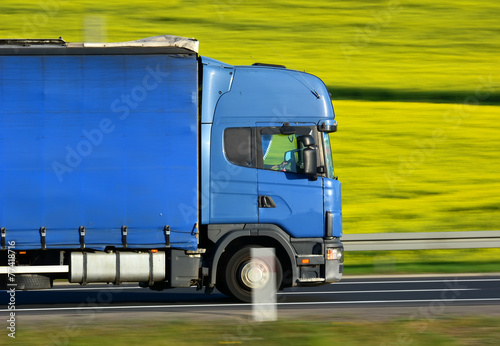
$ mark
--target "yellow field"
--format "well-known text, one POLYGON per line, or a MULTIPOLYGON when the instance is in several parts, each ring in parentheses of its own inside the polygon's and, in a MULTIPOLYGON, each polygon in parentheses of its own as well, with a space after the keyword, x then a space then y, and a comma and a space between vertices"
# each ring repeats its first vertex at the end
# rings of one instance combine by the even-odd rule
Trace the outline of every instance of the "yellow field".
POLYGON ((500 72, 498 68, 500 61, 500 4, 495 0, 446 0, 438 2, 429 0, 320 1, 284 0, 257 1, 229 0, 197 1, 147 0, 136 2, 121 0, 107 2, 92 0, 4 0, 0 5, 0 37, 19 38, 62 37, 68 41, 112 41, 129 40, 164 34, 170 34, 197 38, 201 43, 201 54, 233 64, 250 64, 254 62, 267 62, 281 64, 318 75, 330 87, 335 97, 363 99, 411 99, 415 97, 434 100, 457 100, 456 95, 466 96, 481 84, 481 79, 489 79, 495 92, 487 101, 499 103, 500 72))
POLYGON ((337 174, 343 185, 344 233, 500 230, 500 123, 500 106, 477 106, 461 104, 435 104, 345 101, 334 101, 340 131, 332 135, 337 174))

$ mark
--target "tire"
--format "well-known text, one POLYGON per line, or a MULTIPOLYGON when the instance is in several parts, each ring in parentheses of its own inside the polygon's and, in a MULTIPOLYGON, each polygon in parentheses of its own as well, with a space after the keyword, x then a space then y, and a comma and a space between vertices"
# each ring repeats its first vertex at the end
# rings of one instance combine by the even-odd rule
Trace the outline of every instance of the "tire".
POLYGON ((225 266, 223 265, 219 265, 219 267, 217 271, 216 285, 216 289, 221 293, 227 296, 231 296, 225 280, 225 266))
POLYGON ((50 276, 38 274, 19 274, 14 277, 14 281, 8 281, 7 275, 3 276, 0 281, 0 289, 9 289, 7 283, 16 284, 16 290, 27 290, 48 289, 52 288, 53 284, 53 280, 50 276))
MULTIPOLYGON (((278 257, 275 256, 270 262, 268 259, 257 259, 257 261, 251 262, 251 247, 255 248, 259 246, 249 246, 241 249, 233 254, 228 260, 223 273, 224 277, 224 283, 227 288, 229 294, 233 297, 243 302, 252 302, 252 292, 253 288, 265 288, 270 285, 269 279, 274 268, 272 261, 274 258, 276 273, 275 277, 276 281, 275 289, 281 287, 283 275, 282 267, 278 257), (252 273, 256 273, 259 280, 255 280, 255 276, 252 277, 252 273)), ((277 294, 275 291, 271 294, 277 294)))

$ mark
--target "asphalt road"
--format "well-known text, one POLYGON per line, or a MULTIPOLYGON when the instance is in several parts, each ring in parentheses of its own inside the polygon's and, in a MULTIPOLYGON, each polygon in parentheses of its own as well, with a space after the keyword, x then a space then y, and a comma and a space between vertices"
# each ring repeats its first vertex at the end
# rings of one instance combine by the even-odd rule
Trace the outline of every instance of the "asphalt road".
MULTIPOLYGON (((372 318, 395 317, 411 314, 434 316, 447 313, 452 314, 500 315, 500 275, 496 276, 466 276, 426 277, 346 278, 338 283, 317 287, 288 289, 278 293, 277 300, 278 312, 280 316, 297 316, 311 314, 348 314, 368 319, 372 318)), ((235 315, 247 314, 252 310, 252 305, 239 303, 217 292, 207 295, 193 288, 168 290, 157 292, 135 286, 91 285, 85 287, 67 284, 58 284, 51 290, 15 291, 15 310, 17 316, 45 317, 49 315, 97 315, 101 314, 121 316, 148 313, 169 312, 168 316, 174 316, 178 313, 209 318, 228 317, 235 315)), ((1 291, 0 296, 1 307, 0 314, 8 315, 9 292, 1 291)))

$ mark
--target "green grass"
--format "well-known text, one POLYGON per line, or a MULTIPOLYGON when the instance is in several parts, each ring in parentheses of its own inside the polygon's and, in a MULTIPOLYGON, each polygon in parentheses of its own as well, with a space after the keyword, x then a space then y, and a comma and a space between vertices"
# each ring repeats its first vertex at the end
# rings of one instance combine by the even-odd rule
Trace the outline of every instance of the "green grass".
POLYGON ((254 323, 245 318, 217 321, 182 322, 141 320, 108 321, 105 325, 85 322, 79 324, 63 323, 42 323, 36 327, 24 324, 17 327, 15 344, 30 345, 62 344, 81 345, 131 345, 147 343, 154 345, 221 345, 234 344, 257 345, 368 345, 400 344, 423 345, 477 345, 496 344, 500 336, 500 317, 481 318, 473 317, 441 318, 433 314, 419 316, 417 310, 409 312, 406 319, 374 322, 348 321, 339 316, 335 317, 324 316, 320 319, 316 317, 299 320, 283 320, 278 322, 254 323))
POLYGON ((446 0, 438 2, 427 0, 397 1, 335 1, 323 0, 311 2, 299 0, 244 1, 240 0, 186 1, 144 0, 139 4, 122 0, 113 1, 77 0, 68 1, 58 0, 4 0, 0 6, 0 37, 63 37, 68 41, 113 41, 128 40, 163 34, 170 34, 198 38, 201 43, 201 54, 233 64, 249 64, 255 62, 277 63, 318 75, 331 89, 335 98, 363 99, 422 100, 457 102, 474 92, 487 79, 491 96, 483 102, 499 102, 500 64, 500 6, 496 0, 446 0))

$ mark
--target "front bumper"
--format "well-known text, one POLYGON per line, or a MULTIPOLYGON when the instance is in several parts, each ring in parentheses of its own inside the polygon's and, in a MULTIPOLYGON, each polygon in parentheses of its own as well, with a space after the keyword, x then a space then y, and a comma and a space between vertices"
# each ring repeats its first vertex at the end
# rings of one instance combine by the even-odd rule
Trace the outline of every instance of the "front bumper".
POLYGON ((338 238, 329 238, 325 239, 319 238, 311 238, 292 241, 297 254, 296 259, 297 280, 293 286, 308 286, 325 284, 340 281, 342 277, 343 269, 343 245, 338 238))

